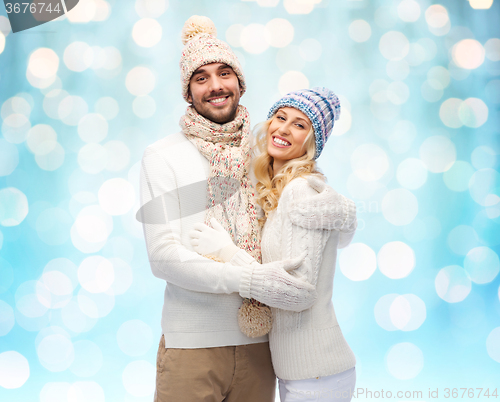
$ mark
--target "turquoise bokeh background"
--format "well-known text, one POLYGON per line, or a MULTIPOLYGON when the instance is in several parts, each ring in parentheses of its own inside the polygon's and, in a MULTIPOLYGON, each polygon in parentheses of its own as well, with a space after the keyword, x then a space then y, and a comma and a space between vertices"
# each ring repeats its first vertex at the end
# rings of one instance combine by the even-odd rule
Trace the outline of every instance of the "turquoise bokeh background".
POLYGON ((178 62, 182 48, 180 34, 184 21, 194 14, 209 16, 215 22, 219 38, 230 42, 242 63, 249 89, 240 102, 251 112, 253 125, 265 119, 269 107, 281 94, 303 87, 328 86, 341 98, 342 115, 318 163, 334 188, 357 203, 359 226, 353 244, 339 253, 333 300, 342 330, 357 357, 357 388, 372 391, 391 391, 395 400, 447 400, 445 388, 472 388, 476 400, 479 388, 500 392, 500 181, 499 164, 500 144, 500 5, 498 0, 454 0, 444 1, 292 0, 214 1, 146 0, 128 1, 82 0, 67 16, 15 35, 10 31, 5 7, 0 6, 0 288, 0 401, 152 401, 164 284, 151 274, 141 227, 137 221, 139 165, 145 146, 179 129, 178 122, 187 105, 181 98, 178 62), (419 394, 397 395, 397 391, 423 391, 419 394), (429 389, 438 391, 438 398, 429 397, 429 389))

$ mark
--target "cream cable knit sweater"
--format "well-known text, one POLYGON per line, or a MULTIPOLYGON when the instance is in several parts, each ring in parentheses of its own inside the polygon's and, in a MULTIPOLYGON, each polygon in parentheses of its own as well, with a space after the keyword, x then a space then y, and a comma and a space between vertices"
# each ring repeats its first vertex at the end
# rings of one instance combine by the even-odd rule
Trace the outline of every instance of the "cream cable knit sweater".
POLYGON ((241 267, 209 260, 194 252, 190 243, 189 234, 196 222, 204 222, 207 192, 203 184, 208 178, 209 162, 181 132, 166 137, 148 146, 144 153, 141 166, 140 185, 141 210, 137 213, 143 224, 147 251, 152 271, 155 276, 166 281, 161 325, 167 348, 200 348, 257 343, 267 341, 269 337, 249 338, 240 331, 237 321, 237 313, 242 301, 240 294, 252 291, 265 301, 269 298, 270 306, 300 310, 311 306, 315 299, 314 287, 303 281, 299 281, 284 270, 282 262, 258 266, 264 269, 258 276, 255 272, 252 278, 260 284, 256 290, 250 283, 251 266, 241 267))
MULTIPOLYGON (((288 184, 282 194, 277 208, 268 216, 262 237, 263 263, 288 259, 299 255, 305 252, 307 255, 302 265, 294 271, 293 275, 306 278, 316 288, 318 298, 312 307, 299 312, 288 311, 284 309, 272 308, 273 324, 269 337, 274 369, 277 376, 285 380, 297 380, 332 375, 349 369, 355 366, 355 356, 344 338, 337 321, 332 301, 333 283, 336 263, 337 249, 348 245, 352 239, 357 225, 355 206, 354 202, 338 194, 328 187, 319 194, 308 183, 305 178, 297 178, 288 184)), ((231 263, 242 265, 251 264, 257 270, 257 265, 248 254, 241 250, 232 257, 231 263)), ((252 286, 259 286, 259 278, 249 273, 252 286)), ((254 292, 249 292, 246 297, 255 296, 254 292)))

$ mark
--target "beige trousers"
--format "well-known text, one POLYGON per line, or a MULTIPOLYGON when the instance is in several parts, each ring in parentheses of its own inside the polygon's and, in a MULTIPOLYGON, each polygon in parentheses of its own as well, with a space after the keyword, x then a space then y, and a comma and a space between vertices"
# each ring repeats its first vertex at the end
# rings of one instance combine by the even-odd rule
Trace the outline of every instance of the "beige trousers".
POLYGON ((156 387, 154 402, 275 402, 275 395, 276 379, 272 365, 268 342, 244 345, 193 349, 165 348, 164 336, 162 334, 157 355, 157 364, 156 387))

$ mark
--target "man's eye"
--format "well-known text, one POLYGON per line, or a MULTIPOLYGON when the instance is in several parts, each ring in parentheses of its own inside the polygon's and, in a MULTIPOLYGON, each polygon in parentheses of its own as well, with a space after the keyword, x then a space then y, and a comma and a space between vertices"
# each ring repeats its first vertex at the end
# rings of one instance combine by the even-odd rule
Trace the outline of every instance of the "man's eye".
POLYGON ((195 81, 200 82, 203 80, 205 80, 205 77, 200 77, 195 81))
POLYGON ((227 72, 223 72, 223 73, 220 74, 222 75, 228 75, 231 73, 227 72))

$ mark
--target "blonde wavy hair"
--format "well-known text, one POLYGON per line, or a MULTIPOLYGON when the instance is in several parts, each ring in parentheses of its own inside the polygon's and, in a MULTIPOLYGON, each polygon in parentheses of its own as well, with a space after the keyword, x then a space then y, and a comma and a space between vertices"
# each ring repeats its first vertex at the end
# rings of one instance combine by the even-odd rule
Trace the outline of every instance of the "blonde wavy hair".
POLYGON ((319 176, 325 181, 324 175, 317 168, 314 158, 316 148, 314 130, 312 126, 305 139, 303 147, 306 150, 303 156, 290 160, 286 161, 277 173, 273 172, 273 157, 268 154, 267 149, 267 139, 269 127, 276 114, 266 121, 256 126, 253 133, 256 139, 256 145, 259 152, 258 156, 252 160, 252 165, 256 178, 258 182, 256 188, 258 193, 256 200, 259 206, 264 210, 265 216, 259 219, 259 225, 264 225, 268 215, 271 211, 277 208, 279 199, 284 189, 289 182, 298 177, 314 174, 319 176))

